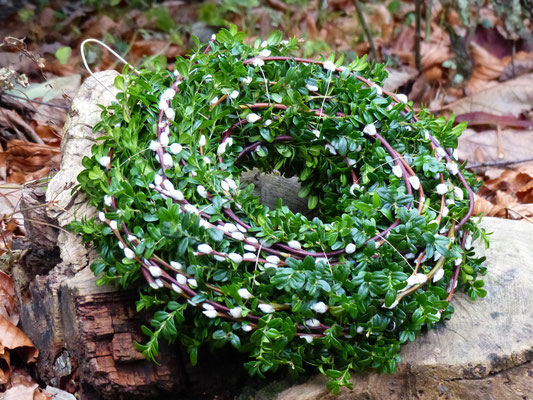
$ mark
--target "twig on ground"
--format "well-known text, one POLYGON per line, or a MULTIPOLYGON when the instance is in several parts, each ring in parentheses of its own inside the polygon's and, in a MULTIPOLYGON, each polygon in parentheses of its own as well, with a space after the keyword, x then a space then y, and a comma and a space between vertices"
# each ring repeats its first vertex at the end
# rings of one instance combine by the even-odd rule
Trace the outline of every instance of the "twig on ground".
POLYGON ((421 48, 420 50, 421 42, 421 0, 415 0, 415 59, 416 69, 421 73, 421 48))
POLYGON ((371 55, 373 59, 378 60, 378 56, 373 40, 372 36, 368 28, 361 5, 359 1, 360 0, 354 0, 354 3, 358 17, 366 37, 369 43, 371 55))
POLYGON ((3 93, 3 95, 4 95, 15 98, 24 100, 29 102, 47 106, 50 107, 59 108, 67 110, 71 107, 67 106, 61 105, 44 102, 39 101, 30 99, 26 97, 16 95, 9 93, 3 93))
POLYGON ((511 211, 517 214, 522 218, 527 221, 531 223, 533 223, 533 219, 530 218, 514 209, 510 207, 506 207, 505 210, 507 211, 507 215, 508 215, 508 211, 511 211))
POLYGON ((521 163, 533 161, 533 157, 529 157, 524 159, 514 160, 489 161, 480 163, 476 163, 468 164, 467 167, 470 168, 493 167, 504 167, 506 166, 519 164, 521 163))
POLYGON ((431 35, 431 18, 432 14, 433 0, 427 0, 426 8, 425 23, 425 38, 424 38, 426 43, 430 41, 429 40, 431 35))

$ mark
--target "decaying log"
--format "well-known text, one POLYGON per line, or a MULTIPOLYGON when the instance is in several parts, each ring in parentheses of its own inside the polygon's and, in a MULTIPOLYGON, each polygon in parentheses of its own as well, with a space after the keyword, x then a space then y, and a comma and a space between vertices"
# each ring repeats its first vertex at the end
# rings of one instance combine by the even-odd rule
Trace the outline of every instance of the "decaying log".
MULTIPOLYGON (((159 366, 146 360, 135 350, 134 340, 143 341, 139 327, 147 320, 135 312, 136 293, 119 291, 111 287, 97 287, 89 265, 97 254, 81 242, 80 238, 65 229, 73 219, 94 214, 81 193, 73 191, 83 156, 88 155, 95 138, 91 128, 99 121, 100 110, 96 104, 109 104, 114 97, 90 77, 72 103, 62 145, 63 160, 60 172, 50 182, 47 194, 48 207, 34 208, 25 212, 29 244, 24 259, 14 269, 20 305, 22 327, 40 351, 38 370, 40 377, 47 383, 74 393, 79 391, 84 399, 147 398, 171 391, 181 383, 181 374, 175 351, 167 351, 163 348, 159 366), (55 224, 62 229, 58 230, 50 227, 55 224)), ((99 73, 99 79, 112 89, 115 72, 99 73)), ((42 192, 28 191, 24 195, 28 202, 44 201, 42 192)))

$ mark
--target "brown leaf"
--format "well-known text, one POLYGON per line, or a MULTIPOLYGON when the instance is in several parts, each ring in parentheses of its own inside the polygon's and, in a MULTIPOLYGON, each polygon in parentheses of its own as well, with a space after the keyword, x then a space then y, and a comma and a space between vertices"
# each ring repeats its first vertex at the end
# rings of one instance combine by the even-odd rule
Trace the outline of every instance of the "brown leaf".
POLYGON ((116 25, 116 22, 108 16, 100 14, 91 18, 84 23, 82 27, 84 33, 80 41, 89 38, 93 38, 100 39, 104 37, 108 32, 112 32, 116 25))
POLYGON ((498 178, 490 180, 485 181, 485 185, 488 189, 493 190, 499 190, 514 193, 521 191, 526 185, 530 183, 533 179, 529 174, 524 173, 508 169, 504 171, 498 178))
POLYGON ((393 68, 387 69, 388 75, 384 82, 384 89, 391 91, 395 91, 402 86, 406 84, 416 77, 418 73, 416 69, 409 66, 404 66, 399 69, 393 68))
POLYGON ((26 183, 27 179, 29 181, 30 179, 24 173, 20 171, 15 171, 17 172, 10 173, 6 181, 9 183, 22 184, 26 183))
POLYGON ((27 142, 19 140, 12 140, 7 143, 6 153, 8 154, 6 161, 6 165, 10 167, 7 172, 7 182, 21 184, 47 175, 52 169, 58 169, 61 158, 60 149, 56 147, 27 142))
POLYGON ((63 107, 68 107, 69 103, 63 98, 56 98, 48 101, 47 103, 53 105, 61 107, 56 107, 45 104, 32 104, 32 110, 33 112, 32 117, 33 121, 37 126, 44 125, 49 125, 61 131, 67 116, 67 110, 63 107))
POLYGON ((494 201, 494 203, 505 208, 513 207, 514 206, 518 204, 517 200, 515 196, 506 192, 499 190, 497 192, 496 190, 496 195, 494 201))
POLYGON ((384 4, 378 4, 367 2, 365 8, 369 25, 372 26, 372 31, 376 33, 379 38, 384 42, 387 42, 392 38, 394 26, 392 16, 390 12, 384 4))
MULTIPOLYGON (((128 61, 135 64, 145 57, 161 54, 165 55, 169 59, 175 59, 175 57, 183 53, 183 49, 166 41, 162 40, 138 40, 133 43, 128 55, 128 61)), ((115 58, 112 63, 116 63, 115 58)))
POLYGON ((515 205, 510 205, 505 209, 505 213, 501 212, 496 215, 498 217, 503 217, 511 219, 526 219, 530 222, 533 222, 533 204, 513 204, 515 205))
POLYGON ((488 130, 477 132, 472 129, 467 129, 459 138, 459 156, 461 160, 467 160, 471 162, 504 161, 513 161, 533 158, 533 146, 530 145, 533 143, 533 131, 525 130, 505 129, 500 132, 500 139, 503 158, 498 157, 498 139, 496 130, 488 130))
POLYGON ((533 162, 529 162, 527 163, 523 163, 516 167, 516 170, 527 174, 533 177, 533 162))
POLYGON ((475 43, 471 43, 471 49, 474 60, 475 67, 471 77, 466 86, 466 92, 470 95, 487 89, 498 84, 496 81, 502 74, 505 68, 510 63, 510 58, 499 59, 484 48, 475 43))
POLYGON ((497 115, 513 115, 517 117, 524 112, 529 112, 533 106, 533 74, 528 74, 503 83, 497 84, 485 90, 483 90, 443 107, 443 109, 450 109, 456 114, 462 114, 474 112, 484 112, 497 115))
POLYGON ((522 203, 533 203, 533 179, 531 179, 528 183, 521 187, 519 191, 517 192, 517 196, 518 200, 522 203))
POLYGON ((29 338, 18 328, 8 320, 2 316, 0 316, 0 332, 4 332, 0 337, 0 353, 4 353, 7 351, 15 351, 22 360, 22 361, 27 363, 36 362, 38 355, 38 351, 29 338))
POLYGON ((14 297, 9 295, 2 289, 0 289, 0 315, 4 317, 10 321, 13 325, 17 325, 20 319, 17 308, 17 303, 14 297))
POLYGON ((443 76, 444 73, 442 67, 438 65, 435 65, 423 71, 425 80, 429 82, 437 82, 441 80, 443 76))
MULTIPOLYGON (((21 188, 14 188, 0 187, 0 215, 13 215, 14 218, 20 221, 22 220, 22 214, 16 212, 16 210, 20 201, 22 191, 21 188)), ((5 221, 2 219, 0 226, 0 231, 7 233, 12 236, 12 231, 6 231, 5 221)), ((0 237, 0 249, 6 250, 5 244, 1 236, 0 237)), ((10 245, 11 241, 6 244, 10 245)), ((2 254, 1 250, 0 254, 2 254)))
POLYGON ((10 359, 10 353, 5 351, 2 349, 0 349, 0 385, 4 384, 8 382, 11 370, 10 359))
POLYGON ((15 293, 12 278, 8 275, 2 271, 0 271, 0 315, 4 316, 7 319, 16 326, 19 321, 19 316, 17 308, 17 303, 15 297, 15 293))
POLYGON ((449 46, 443 46, 442 43, 427 43, 421 42, 421 64, 422 70, 427 69, 436 65, 442 65, 443 62, 452 58, 453 58, 452 53, 449 46))
POLYGON ((54 127, 49 125, 39 125, 35 127, 35 131, 44 142, 45 144, 56 147, 60 146, 62 136, 60 131, 54 127))
POLYGON ((0 270, 0 289, 2 290, 8 295, 13 297, 15 294, 13 280, 11 277, 4 272, 0 270))
POLYGON ((500 78, 501 81, 505 81, 516 77, 533 71, 533 53, 518 52, 514 58, 507 65, 501 75, 500 78))
POLYGON ((498 79, 503 72, 506 66, 510 63, 510 59, 500 59, 493 55, 488 51, 486 49, 475 43, 471 43, 471 49, 475 67, 471 79, 474 79, 486 81, 498 79))
POLYGON ((25 120, 21 118, 19 114, 13 110, 8 110, 0 107, 0 126, 7 128, 19 137, 19 139, 25 140, 38 143, 43 144, 42 139, 35 133, 33 129, 25 120))
POLYGON ((55 398, 57 396, 47 394, 43 389, 39 388, 37 388, 34 393, 34 395, 33 400, 51 400, 55 398))
POLYGON ((286 12, 287 10, 287 4, 280 0, 267 0, 269 4, 272 8, 282 12, 286 12))
POLYGON ((477 196, 476 199, 473 212, 475 216, 476 215, 482 213, 486 216, 493 216, 497 214, 502 208, 501 206, 496 205, 492 203, 486 199, 480 196, 477 196))
MULTIPOLYGON (((15 231, 19 231, 19 226, 16 219, 14 218, 7 219, 5 216, 4 219, 0 220, 0 251, 5 251, 10 250, 13 239, 15 236, 15 231)), ((13 318, 12 322, 16 321, 18 324, 18 317, 14 319, 13 318)), ((13 206, 13 209, 17 207, 13 206)))
POLYGON ((412 53, 414 46, 414 42, 415 30, 412 28, 406 28, 401 30, 399 34, 390 44, 391 47, 390 50, 402 58, 402 60, 410 59, 414 59, 412 53))
POLYGON ((11 374, 8 384, 8 388, 3 394, 2 400, 51 400, 52 397, 44 392, 27 372, 19 368, 15 368, 11 374))

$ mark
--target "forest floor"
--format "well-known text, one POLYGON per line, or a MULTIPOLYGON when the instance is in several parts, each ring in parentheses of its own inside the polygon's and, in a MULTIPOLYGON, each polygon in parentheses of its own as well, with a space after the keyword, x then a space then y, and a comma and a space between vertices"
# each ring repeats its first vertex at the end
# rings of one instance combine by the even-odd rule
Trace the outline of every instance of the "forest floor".
MULTIPOLYGON (((147 6, 143 0, 95 0, 69 1, 48 1, 45 7, 27 6, 0 24, 0 201, 0 262, 10 261, 12 239, 24 237, 25 232, 19 205, 22 188, 30 186, 46 186, 47 179, 60 167, 62 132, 70 102, 88 73, 82 62, 79 45, 87 38, 101 39, 136 67, 172 69, 174 57, 187 54, 194 34, 204 43, 222 26, 233 23, 246 32, 250 41, 267 36, 272 29, 279 29, 288 37, 302 38, 301 54, 310 58, 342 53, 348 62, 367 53, 372 60, 387 62, 389 75, 384 87, 407 95, 417 109, 425 107, 435 114, 450 117, 453 113, 457 122, 468 122, 468 127, 459 142, 459 159, 476 171, 484 183, 477 196, 476 213, 505 218, 533 220, 533 27, 525 14, 510 15, 481 0, 474 7, 455 10, 433 0, 431 10, 424 7, 417 13, 415 1, 392 0, 362 3, 350 0, 272 0, 166 1, 147 6), (360 17, 369 28, 363 30, 360 17), (358 18, 357 5, 362 13, 358 18)), ((49 398, 23 368, 11 367, 11 357, 21 366, 35 359, 37 354, 28 338, 17 328, 18 316, 11 278, 0 268, 0 330, 7 333, 0 338, 0 391, 7 390, 5 399, 49 398)), ((92 71, 122 68, 117 58, 99 47, 87 45, 86 58, 92 71)))

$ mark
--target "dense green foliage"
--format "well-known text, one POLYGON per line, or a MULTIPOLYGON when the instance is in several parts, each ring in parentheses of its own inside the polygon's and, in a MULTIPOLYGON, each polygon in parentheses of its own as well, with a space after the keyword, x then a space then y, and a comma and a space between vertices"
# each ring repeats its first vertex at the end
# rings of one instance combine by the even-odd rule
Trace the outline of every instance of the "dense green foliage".
POLYGON ((379 86, 386 76, 383 64, 370 65, 363 57, 335 72, 331 68, 334 57, 325 65, 289 60, 269 60, 267 56, 285 56, 296 50, 297 41, 282 42, 280 33, 273 33, 267 41, 249 46, 243 44, 244 35, 234 29, 220 31, 206 53, 200 44, 190 58, 177 58, 178 90, 169 97, 171 107, 169 141, 160 148, 162 126, 158 119, 162 107, 161 97, 177 78, 167 71, 142 71, 137 75, 126 72, 116 79, 117 102, 103 109, 101 121, 94 130, 104 132, 78 179, 91 204, 104 211, 99 220, 83 220, 72 226, 98 248, 102 258, 91 266, 100 281, 140 290, 138 309, 154 310, 151 327, 142 327, 149 340, 138 348, 148 357, 156 360, 159 340, 180 341, 188 350, 193 364, 202 343, 217 347, 227 343, 250 355, 247 371, 259 375, 284 367, 292 374, 299 374, 310 364, 329 377, 332 391, 349 384, 349 372, 369 369, 392 372, 399 361, 400 344, 414 340, 421 331, 450 316, 454 309, 448 302, 454 271, 458 272, 458 285, 473 298, 484 295, 483 282, 475 278, 484 269, 468 243, 483 234, 471 219, 457 232, 455 228, 468 211, 468 199, 456 175, 462 171, 471 185, 476 185, 475 177, 453 161, 446 162, 431 145, 429 132, 447 149, 455 148, 463 126, 422 112, 417 122, 407 105, 383 93, 379 86), (271 210, 252 195, 253 186, 240 183, 241 172, 251 168, 297 177, 301 183, 300 195, 320 216, 312 220, 285 207, 281 201, 271 210), (373 129, 392 145, 418 177, 425 196, 420 196, 394 168, 398 162, 376 137, 373 129), (173 158, 163 171, 154 153, 162 149, 173 158), (173 184, 175 199, 163 193, 162 174, 173 184), (251 228, 237 230, 227 211, 231 211, 251 228), (447 186, 443 197, 435 191, 440 182, 440 173, 447 186), (397 225, 383 238, 375 236, 398 219, 397 225), (232 141, 221 147, 221 140, 230 128, 232 141), (282 253, 278 260, 267 251, 276 248, 282 253), (242 150, 255 143, 254 149, 237 158, 242 150), (358 75, 375 83, 370 87, 358 79, 358 75), (279 242, 291 245, 287 251, 279 246, 279 242), (260 56, 259 62, 242 62, 260 56))

